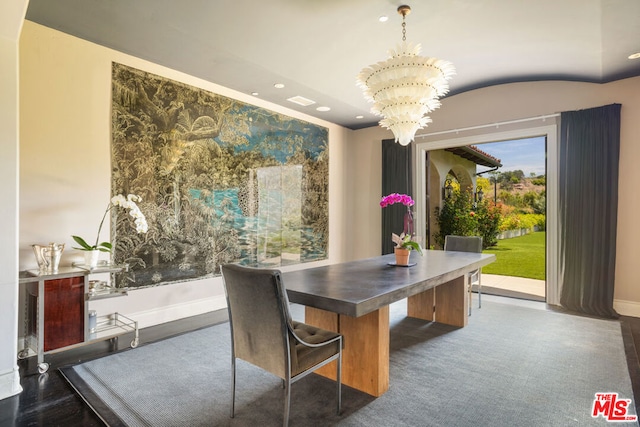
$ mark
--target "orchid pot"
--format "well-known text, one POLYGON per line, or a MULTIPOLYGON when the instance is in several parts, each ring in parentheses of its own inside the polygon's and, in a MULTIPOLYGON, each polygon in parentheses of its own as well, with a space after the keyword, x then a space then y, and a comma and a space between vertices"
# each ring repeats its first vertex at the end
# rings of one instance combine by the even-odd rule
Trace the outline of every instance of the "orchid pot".
POLYGON ((396 262, 396 266, 397 265, 405 266, 409 264, 410 255, 411 251, 408 249, 397 247, 394 250, 396 262))
POLYGON ((99 259, 99 255, 101 251, 97 249, 93 250, 84 251, 84 262, 85 266, 87 266, 92 269, 97 267, 99 259))

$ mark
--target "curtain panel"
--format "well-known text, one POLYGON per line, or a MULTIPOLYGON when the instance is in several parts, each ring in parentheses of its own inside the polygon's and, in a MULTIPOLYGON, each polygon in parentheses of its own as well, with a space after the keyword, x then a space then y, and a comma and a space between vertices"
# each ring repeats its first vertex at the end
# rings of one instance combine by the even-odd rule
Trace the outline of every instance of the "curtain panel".
POLYGON ((561 113, 561 132, 559 146, 559 211, 560 237, 561 305, 571 310, 608 318, 619 317, 613 308, 618 200, 618 179, 620 136, 620 103, 596 108, 561 113))
MULTIPOLYGON (((415 198, 412 192, 412 145, 402 146, 391 139, 382 141, 382 183, 381 187, 382 191, 381 197, 394 193, 407 194, 415 198)), ((407 208, 401 204, 395 204, 382 209, 382 249, 381 254, 386 254, 393 253, 394 244, 391 239, 392 233, 400 234, 403 230, 404 218, 407 208)))

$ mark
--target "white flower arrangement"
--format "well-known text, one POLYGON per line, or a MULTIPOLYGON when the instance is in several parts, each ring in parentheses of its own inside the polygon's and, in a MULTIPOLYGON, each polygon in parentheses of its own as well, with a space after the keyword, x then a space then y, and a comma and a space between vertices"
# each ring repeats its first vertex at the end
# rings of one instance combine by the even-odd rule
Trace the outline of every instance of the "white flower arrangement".
POLYGON ((146 233, 148 230, 148 225, 144 215, 136 203, 142 201, 141 197, 134 194, 129 194, 126 198, 120 194, 112 198, 104 214, 99 226, 98 231, 94 245, 90 245, 81 237, 73 235, 72 239, 82 247, 74 247, 74 249, 85 251, 89 251, 98 250, 104 252, 111 252, 112 248, 112 244, 109 242, 103 242, 99 243, 100 232, 107 214, 112 208, 120 206, 126 210, 129 210, 129 215, 134 218, 135 225, 137 233, 146 233))
POLYGON ((125 209, 129 209, 129 215, 133 217, 135 221, 136 231, 138 233, 146 233, 148 230, 148 225, 146 219, 144 215, 139 208, 136 203, 138 201, 142 201, 141 197, 133 194, 129 194, 126 199, 123 195, 119 195, 115 196, 111 199, 111 204, 114 206, 120 206, 125 209))

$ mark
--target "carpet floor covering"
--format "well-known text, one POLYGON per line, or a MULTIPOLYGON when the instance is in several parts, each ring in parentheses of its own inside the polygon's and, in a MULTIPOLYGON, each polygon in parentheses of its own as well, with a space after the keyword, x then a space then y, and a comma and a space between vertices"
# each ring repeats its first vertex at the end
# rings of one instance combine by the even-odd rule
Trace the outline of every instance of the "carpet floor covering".
MULTIPOLYGON (((611 425, 601 416, 591 417, 595 393, 616 392, 620 399, 631 399, 629 415, 636 413, 619 322, 585 317, 536 308, 483 299, 483 308, 474 310, 467 327, 459 328, 406 317, 406 300, 392 304, 390 312, 390 389, 378 399, 345 386, 343 390, 343 412, 335 415, 335 387, 332 381, 316 375, 302 379, 292 386, 290 426, 592 426, 611 425)), ((230 419, 230 333, 228 323, 223 323, 63 369, 62 373, 87 403, 111 426, 276 426, 282 424, 283 396, 281 380, 247 363, 238 361, 236 408, 235 419, 230 419)), ((302 320, 303 307, 292 306, 293 317, 302 320)), ((635 421, 615 425, 638 425, 635 421)))

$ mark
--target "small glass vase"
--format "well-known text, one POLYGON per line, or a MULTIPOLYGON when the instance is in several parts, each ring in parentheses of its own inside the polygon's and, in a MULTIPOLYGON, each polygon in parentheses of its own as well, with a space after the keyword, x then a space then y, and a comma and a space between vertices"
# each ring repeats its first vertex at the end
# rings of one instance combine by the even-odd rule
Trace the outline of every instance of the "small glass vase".
POLYGON ((414 236, 414 221, 412 212, 410 207, 407 207, 407 211, 404 216, 403 234, 407 235, 414 236))

